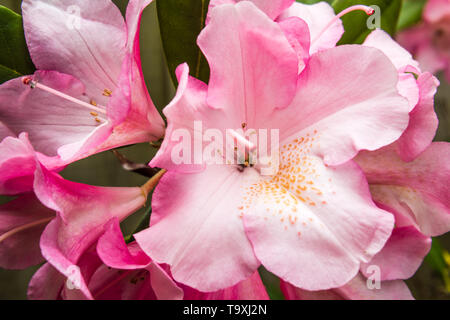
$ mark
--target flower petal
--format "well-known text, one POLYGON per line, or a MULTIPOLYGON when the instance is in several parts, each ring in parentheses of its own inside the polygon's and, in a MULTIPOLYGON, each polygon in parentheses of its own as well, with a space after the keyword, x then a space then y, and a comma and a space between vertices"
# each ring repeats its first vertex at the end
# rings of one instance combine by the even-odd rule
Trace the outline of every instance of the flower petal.
POLYGON ((135 252, 131 252, 129 247, 125 243, 122 232, 121 233, 119 222, 117 218, 110 220, 105 227, 105 232, 99 239, 97 245, 97 252, 102 261, 108 266, 117 269, 125 270, 143 268, 147 267, 151 262, 150 258, 142 251, 137 246, 135 252))
POLYGON ((405 227, 399 227, 394 229, 392 234, 385 246, 370 262, 362 265, 361 270, 362 274, 368 277, 372 274, 366 270, 369 266, 374 265, 379 266, 381 273, 381 281, 403 279, 407 279, 413 276, 422 263, 429 251, 431 246, 431 238, 423 235, 414 227, 409 226, 405 227))
POLYGON ((345 45, 317 53, 311 56, 307 68, 300 74, 297 94, 290 106, 284 109, 274 111, 263 124, 258 125, 265 127, 269 124, 271 128, 282 128, 280 135, 281 141, 296 135, 304 130, 317 131, 320 137, 313 147, 313 152, 323 157, 327 165, 336 165, 344 163, 352 159, 361 149, 374 150, 391 143, 399 138, 408 125, 410 106, 405 98, 401 97, 397 91, 398 72, 387 58, 379 50, 361 46, 345 45), (361 63, 355 64, 356 59, 361 63))
POLYGON ((405 283, 399 280, 395 281, 387 281, 381 283, 381 289, 368 289, 365 278, 359 274, 357 276, 344 286, 336 289, 323 291, 308 291, 296 288, 288 283, 282 281, 281 286, 283 292, 286 298, 290 300, 410 300, 414 299, 405 283))
POLYGON ((241 193, 241 184, 247 179, 253 180, 253 176, 243 176, 235 169, 230 166, 209 166, 204 172, 195 174, 179 174, 169 172, 162 178, 153 195, 151 223, 149 228, 135 235, 135 239, 144 251, 156 262, 169 264, 175 280, 201 291, 211 292, 230 287, 252 275, 259 265, 255 257, 251 246, 245 235, 241 219, 239 217, 239 201, 241 193))
MULTIPOLYGON (((253 246, 256 256, 269 271, 298 287, 309 290, 322 290, 341 286, 353 278, 358 271, 361 262, 368 262, 385 244, 393 228, 393 216, 377 208, 371 200, 366 180, 357 165, 350 163, 336 167, 326 167, 320 158, 298 154, 297 159, 292 157, 285 161, 281 161, 280 170, 276 176, 256 184, 245 193, 247 199, 241 205, 248 209, 244 209, 244 224, 247 235, 253 246)), ((291 149, 286 152, 296 152, 291 149)))
POLYGON ((279 25, 266 16, 251 3, 246 1, 233 5, 225 5, 214 8, 211 14, 211 20, 199 36, 198 43, 209 63, 211 71, 208 94, 208 104, 216 108, 224 109, 228 113, 233 115, 235 120, 233 127, 239 129, 244 122, 251 128, 258 119, 262 119, 275 108, 282 108, 287 106, 291 101, 295 93, 298 69, 298 61, 296 53, 286 38, 279 25))
POLYGON ((59 72, 69 74, 81 80, 86 87, 86 93, 91 97, 102 98, 96 102, 105 106, 108 98, 102 96, 104 89, 112 90, 116 88, 124 57, 127 37, 125 22, 118 8, 109 0, 99 0, 95 1, 83 0, 64 0, 60 1, 46 0, 24 0, 22 6, 25 34, 32 59, 36 67, 41 70, 55 70, 59 72))
POLYGON ((434 96, 437 90, 437 86, 439 82, 431 73, 422 73, 417 80, 417 83, 419 87, 420 97, 417 104, 410 114, 410 118, 408 126, 406 130, 397 142, 397 150, 399 154, 404 161, 412 161, 428 147, 432 142, 435 136, 438 125, 438 119, 434 110, 434 96))
POLYGON ((321 2, 309 5, 296 2, 295 1, 289 9, 282 13, 278 20, 282 21, 287 18, 292 17, 298 17, 305 21, 309 27, 311 42, 310 53, 312 54, 319 51, 335 47, 344 32, 342 21, 339 19, 325 30, 327 26, 336 16, 332 7, 327 2, 321 2))
POLYGON ((60 293, 65 281, 66 281, 66 277, 62 274, 49 263, 45 263, 33 276, 29 284, 27 293, 28 299, 33 300, 56 300, 60 297, 60 293))
POLYGON ((41 263, 43 260, 39 246, 39 239, 45 227, 55 216, 55 212, 43 206, 32 193, 19 196, 18 198, 0 206, 0 267, 8 269, 23 269, 41 263))
POLYGON ((450 144, 443 142, 435 142, 415 160, 407 163, 401 160, 393 145, 373 152, 362 152, 356 159, 357 163, 361 166, 369 182, 373 200, 396 215, 396 226, 414 225, 424 234, 430 236, 442 235, 450 230, 450 187, 447 183, 450 179, 450 169, 448 160, 450 156, 450 144))
POLYGON ((210 293, 206 293, 202 292, 186 287, 185 290, 185 300, 270 300, 265 287, 258 272, 255 272, 250 278, 244 280, 232 287, 214 292, 210 293))

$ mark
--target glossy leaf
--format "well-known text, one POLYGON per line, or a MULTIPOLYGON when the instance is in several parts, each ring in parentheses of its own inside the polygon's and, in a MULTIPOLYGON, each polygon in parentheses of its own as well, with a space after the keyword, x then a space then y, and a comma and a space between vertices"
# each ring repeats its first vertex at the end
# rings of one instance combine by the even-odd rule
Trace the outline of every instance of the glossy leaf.
POLYGON ((209 0, 198 0, 194 1, 178 0, 156 0, 162 41, 170 74, 176 86, 177 82, 175 72, 177 66, 185 62, 189 64, 191 75, 205 82, 209 81, 209 67, 205 58, 196 43, 198 35, 205 25, 206 16, 209 4, 209 0))
POLYGON ((13 78, 33 73, 35 69, 31 60, 25 40, 21 16, 15 13, 9 9, 3 6, 0 6, 0 84, 13 78))
MULTIPOLYGON (((395 34, 401 8, 402 2, 401 0, 337 0, 333 2, 333 7, 336 13, 338 13, 347 8, 354 5, 365 5, 370 6, 375 5, 380 8, 381 28, 393 36, 395 34)), ((362 43, 367 36, 372 30, 369 29, 367 22, 370 17, 363 11, 355 11, 349 13, 342 17, 343 25, 344 23, 345 32, 338 44, 343 44, 362 43)))

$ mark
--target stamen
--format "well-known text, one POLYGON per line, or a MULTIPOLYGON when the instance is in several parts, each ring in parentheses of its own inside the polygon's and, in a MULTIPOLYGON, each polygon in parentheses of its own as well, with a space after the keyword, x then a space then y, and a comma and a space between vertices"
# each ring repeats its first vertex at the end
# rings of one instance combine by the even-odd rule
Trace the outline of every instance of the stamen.
MULTIPOLYGON (((22 80, 23 84, 28 85, 33 89, 35 88, 43 90, 49 93, 53 94, 66 100, 75 103, 91 110, 97 114, 100 113, 104 115, 106 115, 106 108, 102 106, 95 104, 95 105, 87 103, 83 101, 61 92, 51 88, 38 82, 33 80, 29 77, 24 77, 22 80)), ((91 115, 95 116, 97 115, 95 115, 91 113, 91 115)))
POLYGON ((104 96, 109 97, 112 95, 112 91, 108 89, 104 89, 103 94, 104 96))
POLYGON ((234 130, 230 129, 228 131, 232 137, 234 137, 237 141, 239 143, 246 147, 251 151, 255 149, 256 147, 255 145, 244 137, 234 130))
POLYGON ((374 9, 368 6, 362 5, 354 5, 342 11, 334 17, 320 33, 311 41, 311 45, 315 43, 323 34, 330 27, 343 16, 346 14, 351 12, 361 10, 359 11, 364 11, 367 15, 371 16, 375 13, 374 9))

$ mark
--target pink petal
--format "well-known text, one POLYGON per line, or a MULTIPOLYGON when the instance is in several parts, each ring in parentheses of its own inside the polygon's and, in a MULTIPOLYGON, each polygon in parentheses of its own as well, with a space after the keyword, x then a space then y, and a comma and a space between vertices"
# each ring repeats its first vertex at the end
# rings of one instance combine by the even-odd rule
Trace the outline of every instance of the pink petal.
MULTIPOLYGON (((64 244, 59 241, 59 231, 63 226, 63 221, 58 217, 47 225, 41 237, 40 244, 42 254, 47 261, 57 270, 67 278, 73 276, 72 271, 76 265, 76 261, 67 257, 61 249, 60 246, 64 244)), ((93 299, 93 298, 88 288, 84 278, 79 271, 76 276, 78 281, 79 289, 84 296, 88 299, 93 299)), ((81 256, 81 253, 77 254, 81 256)))
POLYGON ((45 0, 41 1, 25 0, 22 5, 22 10, 25 34, 32 59, 36 67, 41 70, 56 70, 62 73, 69 74, 82 81, 86 87, 86 92, 88 96, 97 98, 97 102, 102 105, 106 105, 108 100, 102 96, 104 89, 115 90, 124 58, 127 35, 124 20, 118 8, 109 0, 90 1, 86 0, 69 0, 57 1, 45 0))
POLYGON ((66 277, 48 263, 45 263, 33 276, 29 284, 27 293, 28 299, 33 300, 56 300, 60 298, 61 290, 66 280, 66 277))
MULTIPOLYGON (((261 10, 268 15, 271 19, 275 19, 286 9, 290 7, 295 0, 249 0, 252 2, 261 10)), ((209 24, 210 14, 213 8, 225 4, 235 4, 243 0, 211 0, 209 5, 209 9, 207 20, 209 24)))
POLYGON ((36 265, 43 261, 39 245, 39 239, 45 227, 55 215, 54 211, 48 209, 39 202, 32 193, 19 196, 18 198, 0 206, 0 267, 8 269, 24 269, 31 266, 36 265))
POLYGON ((129 247, 125 243, 122 232, 121 233, 119 222, 117 219, 112 219, 105 227, 105 232, 99 239, 97 245, 97 252, 102 261, 108 266, 117 269, 125 270, 143 268, 147 267, 151 262, 148 256, 136 246, 138 250, 132 250, 137 252, 131 252, 129 247))
POLYGON ((272 19, 276 19, 281 13, 292 5, 295 1, 293 0, 252 0, 252 1, 259 9, 263 11, 272 19))
POLYGON ((396 215, 397 226, 413 225, 419 228, 422 233, 428 236, 436 236, 448 232, 450 228, 450 189, 448 182, 450 178, 450 169, 448 159, 450 155, 450 144, 443 142, 435 142, 417 158, 413 161, 407 163, 401 160, 395 150, 395 145, 373 152, 364 152, 359 155, 356 160, 363 170, 371 186, 371 192, 374 200, 396 215))
POLYGON ((199 36, 198 43, 209 63, 211 70, 211 75, 208 94, 208 103, 215 108, 226 110, 234 119, 233 127, 239 129, 244 122, 251 128, 258 120, 263 121, 270 112, 276 108, 286 107, 291 101, 295 92, 298 69, 298 61, 297 56, 278 24, 274 22, 265 15, 250 2, 245 1, 234 5, 225 5, 214 8, 211 13, 211 20, 199 36))
POLYGON ((291 17, 278 22, 281 28, 285 34, 288 40, 297 53, 298 58, 299 62, 299 73, 301 73, 306 66, 309 59, 310 38, 308 26, 304 21, 299 18, 295 17, 291 17))
POLYGON ((378 29, 371 32, 367 37, 363 44, 365 46, 376 48, 380 50, 391 60, 395 67, 399 70, 408 66, 419 68, 418 62, 414 60, 411 54, 407 50, 402 47, 395 41, 384 31, 380 29, 378 29))
POLYGON ((398 73, 392 64, 379 50, 361 46, 345 45, 317 53, 311 56, 307 68, 300 74, 297 94, 290 106, 281 110, 276 110, 262 126, 270 125, 271 128, 282 128, 280 135, 282 141, 292 136, 298 136, 300 132, 305 131, 311 133, 317 131, 318 136, 312 146, 312 151, 324 158, 326 165, 336 165, 344 163, 351 159, 362 149, 374 150, 391 143, 398 139, 407 126, 411 107, 406 99, 400 96, 397 90, 398 73), (356 59, 361 63, 355 64, 356 59))
MULTIPOLYGON (((393 216, 377 208, 371 200, 366 180, 357 166, 351 163, 335 167, 325 167, 319 157, 299 155, 281 162, 278 174, 270 180, 262 181, 246 191, 242 206, 250 208, 244 210, 244 224, 247 235, 253 246, 256 256, 269 271, 298 287, 309 290, 322 290, 341 286, 353 278, 358 271, 360 263, 369 261, 384 246, 393 228, 393 216), (295 174, 300 167, 303 173, 295 174)), ((296 152, 292 149, 286 152, 296 152)))
POLYGON ((297 288, 285 282, 282 282, 281 286, 286 298, 290 300, 410 300, 414 299, 405 283, 399 280, 395 281, 386 281, 381 283, 381 289, 367 289, 366 280, 362 275, 358 274, 357 276, 344 286, 336 289, 324 291, 308 291, 297 288))
POLYGON ((199 172, 204 170, 206 161, 195 161, 195 152, 189 156, 188 163, 175 163, 173 159, 173 153, 178 154, 177 149, 180 143, 184 142, 192 147, 198 145, 205 146, 209 143, 203 141, 203 132, 198 132, 195 127, 195 123, 201 121, 202 126, 205 130, 211 128, 222 130, 223 133, 226 128, 233 128, 233 115, 228 115, 224 110, 212 108, 206 104, 207 86, 202 82, 194 78, 189 76, 189 69, 186 63, 177 67, 177 75, 179 83, 176 95, 169 105, 164 110, 168 123, 165 137, 166 136, 158 153, 152 160, 150 164, 153 167, 160 167, 175 172, 199 172), (180 141, 175 133, 181 130, 189 135, 185 140, 180 141))
POLYGON ((211 293, 205 293, 186 287, 185 290, 185 300, 269 300, 269 297, 260 277, 258 272, 255 272, 250 278, 244 280, 232 287, 215 292, 211 293))
POLYGON ((435 136, 438 125, 438 119, 434 110, 434 98, 439 82, 431 73, 422 73, 417 80, 419 88, 420 97, 417 104, 410 114, 410 119, 408 127, 397 142, 397 146, 399 154, 404 161, 412 161, 431 144, 435 136))
POLYGON ((408 227, 399 227, 394 229, 392 234, 385 246, 370 262, 362 265, 361 270, 362 274, 368 277, 372 274, 367 272, 367 268, 372 265, 379 266, 381 273, 381 280, 384 281, 388 280, 407 279, 413 276, 422 263, 429 251, 431 246, 431 238, 423 235, 414 227, 410 226, 408 227))
POLYGON ((242 176, 238 170, 224 166, 209 166, 204 172, 195 174, 179 174, 169 172, 162 178, 153 195, 151 223, 149 228, 135 235, 136 240, 143 250, 156 262, 169 264, 174 279, 197 290, 211 292, 230 287, 251 276, 260 264, 255 257, 251 246, 245 235, 238 209, 240 196, 242 191, 241 186, 246 178, 252 180, 251 176, 242 176))
MULTIPOLYGON (((85 185, 68 181, 40 166, 36 172, 34 184, 35 193, 44 204, 58 212, 58 218, 47 227, 41 239, 41 247, 43 256, 56 268, 64 274, 68 273, 67 269, 77 262, 86 249, 92 245, 102 234, 105 226, 112 218, 123 219, 144 205, 145 198, 141 188, 119 188, 97 187, 85 185)), ((86 286, 82 290, 85 296, 90 297, 86 286)))
POLYGON ((342 21, 339 19, 325 30, 328 25, 336 16, 332 7, 327 2, 321 2, 310 5, 295 2, 289 9, 282 13, 278 20, 281 21, 290 17, 299 17, 307 23, 310 31, 311 44, 310 53, 312 54, 319 51, 335 47, 344 32, 342 21))
POLYGON ((148 92, 144 79, 141 65, 139 37, 141 17, 143 11, 151 1, 147 0, 133 0, 128 3, 126 17, 126 21, 128 29, 127 54, 122 67, 122 71, 119 80, 119 88, 123 95, 123 99, 111 99, 108 111, 109 116, 118 123, 125 121, 114 130, 113 135, 108 142, 118 145, 137 143, 157 140, 164 135, 164 123, 159 113, 153 103, 148 92))
POLYGON ((31 191, 33 186, 33 177, 36 165, 35 154, 33 149, 28 140, 27 134, 21 134, 19 138, 7 137, 0 144, 0 194, 7 195, 13 195, 25 192, 31 191))

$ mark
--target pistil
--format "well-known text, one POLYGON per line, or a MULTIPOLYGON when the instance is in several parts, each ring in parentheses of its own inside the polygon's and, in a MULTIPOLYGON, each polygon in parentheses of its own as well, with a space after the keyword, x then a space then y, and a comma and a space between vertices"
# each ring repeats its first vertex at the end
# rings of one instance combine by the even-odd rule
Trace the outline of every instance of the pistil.
POLYGON ((332 26, 337 21, 343 16, 351 12, 356 11, 363 11, 369 16, 373 15, 376 11, 374 9, 368 6, 362 5, 354 5, 342 11, 333 18, 327 25, 311 42, 311 46, 322 36, 324 32, 332 26))

